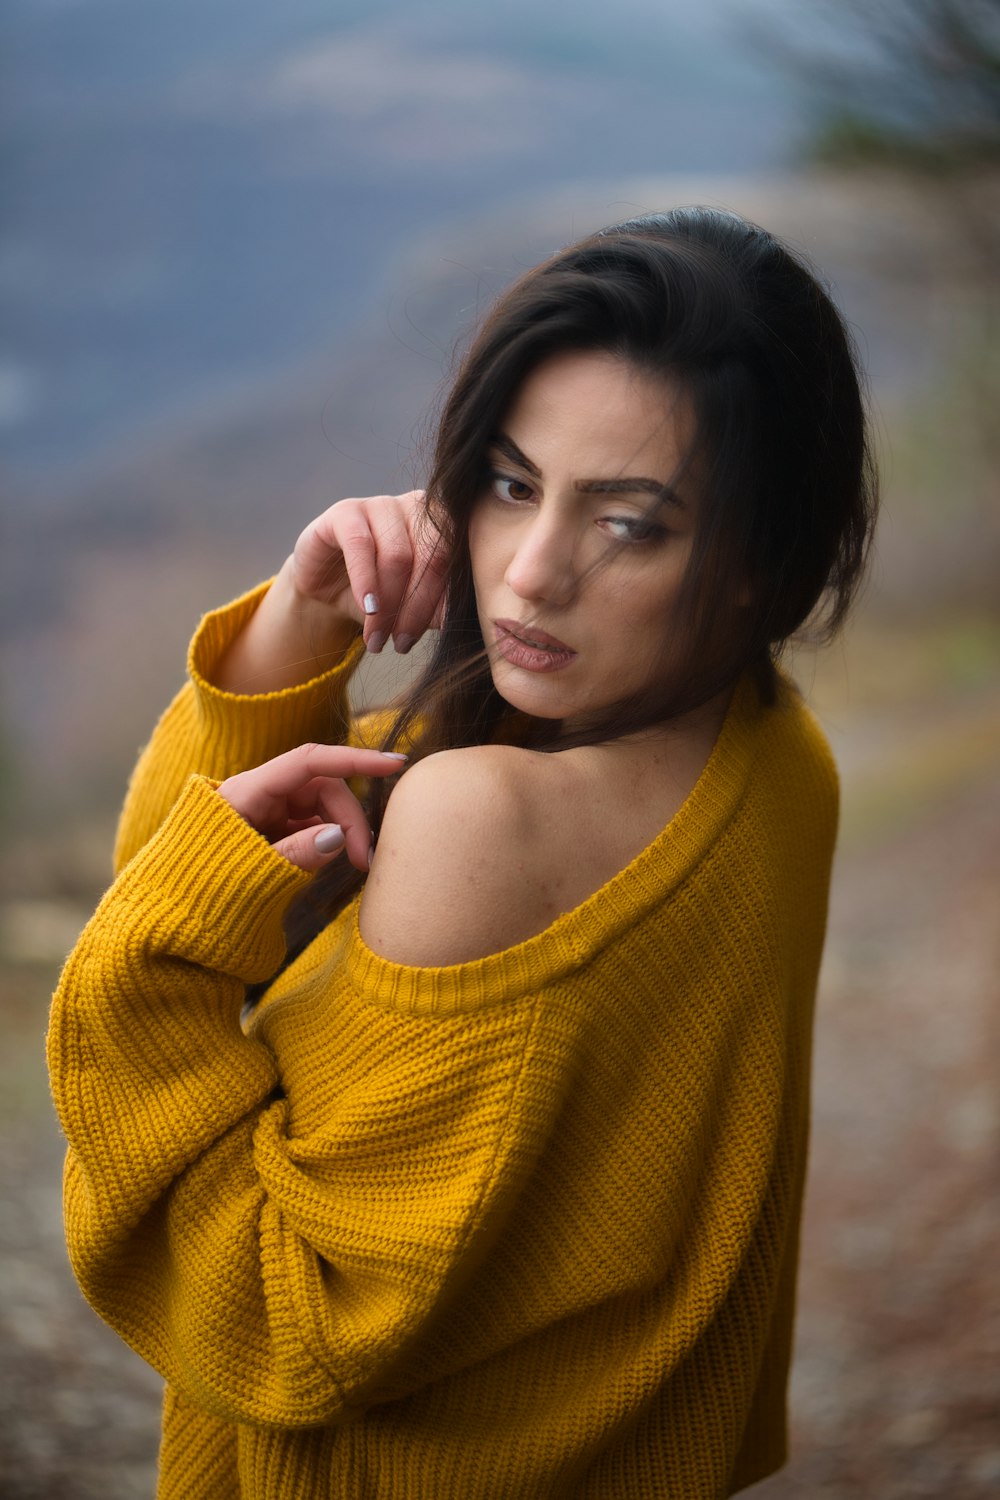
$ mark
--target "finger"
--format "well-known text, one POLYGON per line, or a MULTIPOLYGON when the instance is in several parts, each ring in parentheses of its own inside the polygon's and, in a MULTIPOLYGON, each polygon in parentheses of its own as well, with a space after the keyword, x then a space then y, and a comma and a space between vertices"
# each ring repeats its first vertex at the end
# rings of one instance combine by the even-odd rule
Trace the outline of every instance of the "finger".
POLYGON ((414 490, 397 496, 387 495, 341 500, 316 519, 301 536, 296 547, 296 560, 306 592, 318 590, 333 594, 346 587, 352 602, 352 613, 362 627, 368 650, 379 653, 392 633, 398 650, 405 652, 429 626, 439 606, 447 565, 447 550, 439 534, 427 521, 424 490, 414 490))
POLYGON ((242 772, 222 783, 221 790, 254 780, 267 787, 268 793, 286 796, 293 795, 312 779, 320 777, 346 779, 357 776, 391 775, 398 772, 408 758, 403 754, 354 746, 334 745, 310 742, 283 753, 250 771, 242 772))
POLYGON ((380 652, 391 632, 395 636, 399 629, 399 620, 420 565, 411 527, 413 523, 411 513, 417 492, 402 496, 388 498, 372 510, 370 517, 376 552, 377 585, 375 591, 376 609, 370 612, 365 622, 365 638, 369 651, 380 652))
POLYGON ((373 840, 368 817, 349 789, 341 782, 328 782, 320 793, 324 819, 328 825, 336 825, 341 829, 348 858, 353 866, 366 874, 370 865, 373 840))
POLYGON ((338 506, 331 507, 308 525, 297 539, 293 555, 294 572, 297 585, 307 597, 313 597, 329 604, 345 598, 350 599, 350 582, 342 548, 334 521, 334 513, 343 502, 338 502, 338 506))
POLYGON ((378 585, 375 544, 370 522, 370 508, 381 497, 374 497, 373 501, 348 498, 336 502, 312 522, 299 537, 295 550, 296 564, 304 592, 329 599, 343 591, 350 595, 356 619, 361 624, 373 610, 369 603, 375 599, 378 585))
POLYGON ((420 525, 416 543, 416 562, 412 573, 409 587, 404 597, 393 628, 394 643, 398 652, 405 654, 427 629, 436 627, 440 621, 449 564, 448 548, 444 539, 426 518, 420 525))
MULTIPOLYGON (((343 785, 344 778, 355 776, 383 776, 397 773, 407 758, 402 755, 347 746, 305 744, 283 754, 252 770, 239 773, 220 784, 219 793, 254 827, 265 834, 275 825, 285 834, 289 817, 299 820, 317 810, 317 797, 303 804, 300 795, 310 782, 322 778, 341 785, 344 795, 337 798, 348 813, 357 803, 349 788, 343 785)), ((325 792, 323 806, 329 805, 330 792, 325 792)), ((337 812, 332 821, 343 821, 337 812)))
POLYGON ((341 830, 351 861, 360 869, 366 870, 371 843, 371 829, 366 813, 350 788, 342 779, 333 777, 315 777, 286 799, 288 816, 270 830, 261 830, 275 843, 307 826, 334 825, 341 830))
POLYGON ((398 496, 383 495, 357 499, 343 499, 324 513, 314 524, 323 545, 342 558, 350 593, 370 650, 381 650, 412 571, 413 553, 405 521, 400 514, 398 496))
POLYGON ((323 824, 318 827, 300 830, 276 842, 272 847, 292 864, 307 872, 315 872, 324 867, 342 854, 345 846, 345 837, 342 829, 337 824, 323 824))
POLYGON ((297 832, 303 829, 317 829, 323 825, 323 818, 317 814, 301 818, 289 817, 286 823, 283 836, 297 832))
POLYGON ((348 500, 340 502, 334 509, 333 531, 342 553, 347 573, 351 595, 359 612, 358 619, 368 629, 371 617, 379 610, 379 575, 377 545, 372 525, 378 514, 372 501, 348 500))

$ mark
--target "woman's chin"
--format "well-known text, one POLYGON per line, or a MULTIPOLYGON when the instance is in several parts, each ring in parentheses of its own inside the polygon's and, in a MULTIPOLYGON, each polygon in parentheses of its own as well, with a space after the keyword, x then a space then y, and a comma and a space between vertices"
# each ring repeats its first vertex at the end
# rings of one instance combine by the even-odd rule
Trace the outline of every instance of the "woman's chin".
POLYGON ((492 676, 496 691, 510 707, 533 718, 555 721, 561 720, 574 711, 565 694, 558 692, 550 677, 543 674, 531 674, 520 671, 502 660, 492 663, 492 676))

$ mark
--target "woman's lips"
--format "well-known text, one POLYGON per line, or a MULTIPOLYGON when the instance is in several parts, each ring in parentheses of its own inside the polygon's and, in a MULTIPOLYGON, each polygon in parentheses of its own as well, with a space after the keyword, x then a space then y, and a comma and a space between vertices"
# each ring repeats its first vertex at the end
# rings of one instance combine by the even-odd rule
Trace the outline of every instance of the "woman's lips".
POLYGON ((501 656, 510 663, 525 670, 536 672, 554 671, 563 668, 575 659, 577 653, 546 631, 531 625, 521 625, 516 621, 505 619, 494 620, 497 648, 501 656))

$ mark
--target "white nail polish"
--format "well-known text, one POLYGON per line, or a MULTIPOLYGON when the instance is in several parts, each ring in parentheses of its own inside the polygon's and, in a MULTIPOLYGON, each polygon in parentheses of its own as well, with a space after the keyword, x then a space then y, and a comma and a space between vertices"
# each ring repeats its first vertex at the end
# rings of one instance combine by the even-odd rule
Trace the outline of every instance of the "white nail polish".
POLYGON ((343 832, 339 825, 329 825, 316 833, 314 843, 317 850, 322 853, 334 853, 344 846, 345 840, 343 832))
POLYGON ((378 612, 379 604, 377 597, 374 593, 370 592, 364 595, 363 602, 364 611, 368 616, 378 612))

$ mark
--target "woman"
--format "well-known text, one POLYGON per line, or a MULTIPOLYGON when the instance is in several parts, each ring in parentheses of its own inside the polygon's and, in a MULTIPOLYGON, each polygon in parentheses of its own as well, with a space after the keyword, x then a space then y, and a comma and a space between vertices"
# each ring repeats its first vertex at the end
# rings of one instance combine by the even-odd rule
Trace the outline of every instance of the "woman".
POLYGON ((810 1027, 836 821, 836 776, 821 732, 776 664, 783 642, 809 618, 840 623, 862 570, 875 503, 858 376, 841 320, 811 275, 765 232, 725 212, 691 209, 617 225, 538 266, 502 297, 469 352, 445 406, 427 493, 340 503, 309 526, 274 582, 203 621, 191 650, 191 681, 165 715, 134 776, 118 839, 119 875, 69 961, 54 1007, 50 1046, 55 1095, 69 1143, 65 1214, 75 1270, 91 1303, 167 1380, 160 1495, 191 1497, 714 1497, 738 1490, 780 1466, 807 1124, 810 1027), (350 726, 344 689, 363 648, 408 647, 441 624, 430 667, 390 720, 350 726), (319 931, 287 962, 284 920, 319 931), (265 998, 247 1017, 247 988, 265 998))

